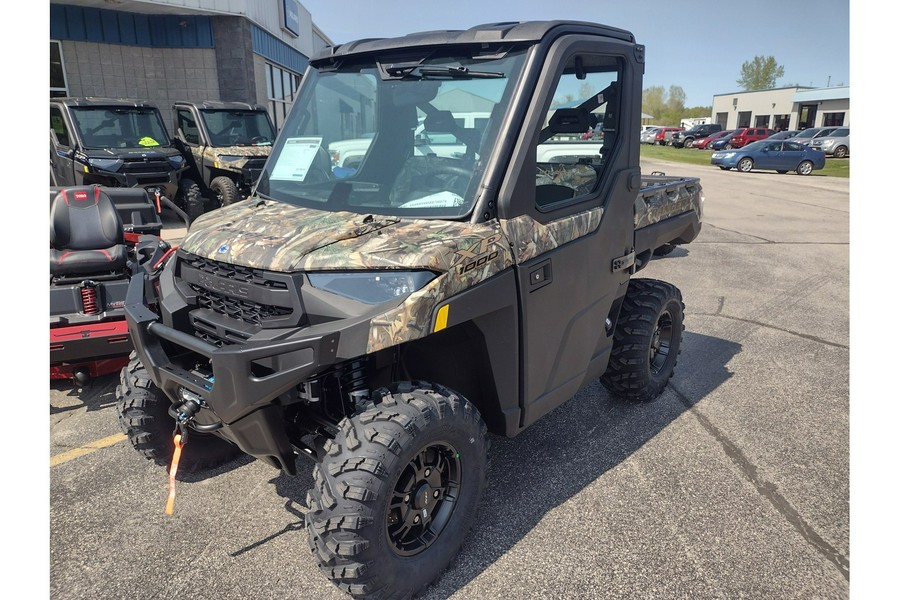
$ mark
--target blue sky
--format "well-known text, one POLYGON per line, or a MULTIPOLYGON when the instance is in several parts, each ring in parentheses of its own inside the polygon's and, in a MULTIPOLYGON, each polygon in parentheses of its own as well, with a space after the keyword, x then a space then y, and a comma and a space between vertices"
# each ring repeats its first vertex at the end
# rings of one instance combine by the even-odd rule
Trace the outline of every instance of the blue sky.
POLYGON ((850 48, 849 0, 756 0, 750 3, 725 0, 568 0, 564 2, 549 0, 524 0, 501 2, 477 0, 299 0, 310 12, 317 26, 337 44, 365 37, 392 37, 418 31, 467 28, 487 22, 561 19, 591 21, 629 30, 648 49, 643 87, 679 85, 685 90, 688 106, 711 106, 713 95, 737 91, 741 65, 757 55, 771 55, 785 68, 785 75, 777 81, 779 86, 794 83, 819 87, 841 84, 850 85, 850 48))

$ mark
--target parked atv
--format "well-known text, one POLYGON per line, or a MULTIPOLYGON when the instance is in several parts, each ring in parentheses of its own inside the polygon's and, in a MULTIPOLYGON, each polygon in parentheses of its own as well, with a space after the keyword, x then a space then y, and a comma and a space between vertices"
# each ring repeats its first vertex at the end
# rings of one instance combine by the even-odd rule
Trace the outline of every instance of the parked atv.
POLYGON ((73 379, 81 386, 91 378, 117 372, 126 364, 132 347, 123 310, 129 278, 142 268, 153 279, 156 275, 154 268, 170 247, 158 238, 162 225, 154 203, 143 189, 107 188, 95 185, 50 188, 50 379, 73 379))
POLYGON ((227 206, 246 197, 259 176, 270 153, 275 136, 274 128, 264 106, 233 102, 208 102, 196 103, 179 101, 174 104, 175 122, 175 141, 192 168, 192 175, 199 183, 203 192, 211 201, 207 207, 227 206))
POLYGON ((199 186, 185 176, 188 166, 180 151, 171 142, 157 107, 152 103, 136 100, 87 98, 50 98, 50 186, 65 186, 100 185, 106 187, 143 187, 160 208, 167 207, 178 213, 180 218, 192 220, 204 212, 203 200, 199 186))

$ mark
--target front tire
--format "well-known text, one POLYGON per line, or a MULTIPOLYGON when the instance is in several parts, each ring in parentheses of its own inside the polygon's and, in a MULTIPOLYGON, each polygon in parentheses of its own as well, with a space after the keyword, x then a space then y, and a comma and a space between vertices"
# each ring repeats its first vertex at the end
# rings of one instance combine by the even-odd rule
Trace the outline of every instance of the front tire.
POLYGON ((845 146, 839 146, 834 149, 833 156, 835 158, 845 158, 848 154, 848 148, 845 146))
POLYGON ((802 161, 798 166, 796 172, 800 175, 807 176, 811 174, 813 170, 814 164, 810 161, 802 161))
POLYGON ((486 427, 476 408, 462 396, 442 386, 415 381, 399 383, 376 393, 376 401, 359 413, 342 420, 338 434, 324 445, 325 457, 314 469, 315 486, 306 497, 310 509, 306 516, 310 548, 322 571, 342 590, 356 598, 410 598, 436 579, 458 552, 472 522, 484 486, 487 448, 486 427))
POLYGON ((205 200, 202 195, 199 185, 189 178, 182 178, 179 183, 179 187, 185 211, 192 223, 195 220, 206 211, 205 200))
MULTIPOLYGON (((129 363, 121 372, 119 385, 116 390, 118 420, 121 428, 134 448, 147 459, 163 467, 170 464, 174 450, 173 435, 175 428, 175 421, 167 412, 172 403, 152 381, 136 354, 132 352, 129 363)), ((179 463, 179 471, 193 472, 215 468, 242 454, 238 447, 225 440, 214 435, 191 431, 179 463)))
POLYGON ((752 171, 753 167, 753 163, 752 159, 746 157, 741 159, 738 163, 737 167, 740 172, 746 173, 752 171))
POLYGON ((692 148, 694 142, 693 138, 686 138, 684 141, 683 146, 686 148, 692 148))
POLYGON ((674 373, 683 333, 684 306, 680 290, 672 284, 652 279, 632 279, 629 283, 613 336, 613 345, 607 369, 600 381, 612 394, 630 401, 649 401, 659 396, 674 373))
POLYGON ((210 183, 210 188, 216 196, 220 207, 224 207, 235 203, 240 200, 240 194, 235 183, 230 177, 224 176, 220 176, 213 179, 210 183))

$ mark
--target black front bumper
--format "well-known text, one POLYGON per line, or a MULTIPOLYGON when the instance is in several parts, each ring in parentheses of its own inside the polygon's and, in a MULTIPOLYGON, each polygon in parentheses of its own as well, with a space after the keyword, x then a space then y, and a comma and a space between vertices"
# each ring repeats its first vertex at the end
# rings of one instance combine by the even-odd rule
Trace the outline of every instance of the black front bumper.
POLYGON ((295 473, 293 448, 286 434, 282 408, 277 399, 321 369, 336 362, 340 331, 300 336, 294 335, 278 341, 254 342, 217 347, 189 334, 163 324, 161 318, 146 306, 144 296, 148 288, 143 277, 132 277, 126 298, 125 314, 136 352, 156 385, 176 404, 183 402, 182 391, 187 390, 199 396, 204 407, 196 416, 196 423, 207 428, 218 426, 217 434, 235 443, 245 452, 289 473, 295 473), (192 353, 209 359, 211 374, 184 369, 174 357, 192 353))

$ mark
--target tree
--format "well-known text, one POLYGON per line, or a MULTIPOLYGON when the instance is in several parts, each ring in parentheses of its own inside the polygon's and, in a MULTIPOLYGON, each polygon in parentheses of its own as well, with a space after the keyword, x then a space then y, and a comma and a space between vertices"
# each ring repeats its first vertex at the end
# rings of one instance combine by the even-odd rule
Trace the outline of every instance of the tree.
POLYGON ((773 56, 756 56, 750 61, 744 62, 741 67, 741 76, 736 82, 744 91, 748 91, 768 89, 775 87, 777 79, 784 76, 784 67, 778 64, 773 56))

